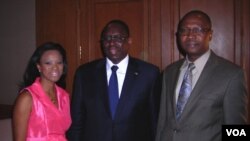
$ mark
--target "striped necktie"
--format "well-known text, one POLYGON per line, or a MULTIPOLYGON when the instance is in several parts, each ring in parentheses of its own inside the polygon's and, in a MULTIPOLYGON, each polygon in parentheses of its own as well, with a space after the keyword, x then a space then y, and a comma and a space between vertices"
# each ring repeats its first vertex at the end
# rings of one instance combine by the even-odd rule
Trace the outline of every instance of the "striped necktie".
POLYGON ((179 93, 177 104, 176 111, 176 119, 179 120, 179 119, 187 101, 191 93, 192 89, 192 71, 195 67, 194 63, 189 63, 188 68, 185 73, 184 76, 179 93))

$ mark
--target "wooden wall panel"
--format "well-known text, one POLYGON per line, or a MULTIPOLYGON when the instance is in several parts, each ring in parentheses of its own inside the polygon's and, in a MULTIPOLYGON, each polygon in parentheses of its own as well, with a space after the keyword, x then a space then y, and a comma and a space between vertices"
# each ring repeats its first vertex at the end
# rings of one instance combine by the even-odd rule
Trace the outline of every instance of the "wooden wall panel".
POLYGON ((211 1, 205 0, 180 0, 180 17, 181 17, 187 12, 194 9, 198 9, 203 11, 207 13, 210 17, 212 21, 213 35, 212 42, 211 40, 210 46, 217 54, 234 62, 234 49, 234 45, 235 39, 234 41, 235 33, 234 28, 235 24, 234 19, 235 18, 234 11, 234 0, 209 0, 211 1))
POLYGON ((71 92, 74 72, 77 66, 78 60, 78 47, 77 42, 78 44, 77 31, 78 33, 77 24, 77 1, 75 0, 52 0, 54 1, 48 0, 37 0, 36 3, 36 37, 37 45, 39 45, 45 42, 52 41, 60 43, 65 49, 67 53, 68 67, 68 75, 66 81, 67 85, 67 89, 70 93, 71 92))
POLYGON ((238 8, 240 12, 239 11, 238 17, 242 17, 240 19, 240 25, 241 25, 239 29, 240 31, 240 35, 238 42, 238 46, 240 46, 242 50, 241 51, 237 57, 237 60, 241 60, 238 62, 241 62, 241 65, 244 69, 246 73, 248 90, 249 96, 249 103, 248 107, 249 111, 249 125, 250 123, 250 15, 249 17, 250 9, 250 1, 248 0, 243 0, 239 2, 239 6, 238 8))
POLYGON ((108 21, 115 19, 119 19, 123 20, 127 23, 130 28, 131 35, 132 39, 132 45, 129 51, 132 56, 137 57, 142 59, 146 59, 148 50, 147 45, 148 44, 144 44, 144 37, 145 35, 144 28, 149 26, 144 21, 144 3, 142 0, 136 1, 130 1, 132 0, 124 1, 103 1, 97 0, 99 1, 88 1, 89 5, 87 11, 84 9, 80 9, 86 12, 88 17, 79 17, 84 19, 81 21, 87 23, 87 26, 80 27, 83 32, 81 34, 81 45, 83 49, 88 48, 86 53, 83 52, 81 62, 84 63, 102 57, 102 54, 100 46, 100 35, 103 28, 108 21), (89 58, 84 57, 86 54, 89 58), (87 38, 90 41, 86 41, 87 38), (87 44, 84 42, 90 42, 87 44))
POLYGON ((162 47, 162 25, 161 4, 162 4, 160 0, 154 0, 156 1, 149 0, 149 8, 148 14, 147 16, 149 20, 149 24, 148 28, 149 30, 149 34, 148 39, 144 39, 147 40, 148 40, 149 50, 148 54, 149 58, 147 61, 156 65, 160 67, 162 67, 162 57, 161 57, 163 52, 162 47))
POLYGON ((177 26, 179 19, 179 3, 181 2, 174 0, 162 0, 161 5, 160 3, 161 13, 161 20, 162 18, 161 27, 161 35, 162 43, 161 47, 162 49, 161 56, 160 56, 162 61, 161 66, 162 70, 163 69, 168 65, 181 58, 182 57, 179 52, 176 45, 176 37, 175 35, 177 26))
POLYGON ((143 46, 143 31, 144 27, 143 18, 143 1, 138 1, 132 2, 134 1, 130 2, 112 3, 96 3, 94 8, 95 10, 95 17, 96 17, 94 21, 95 36, 93 37, 97 40, 95 40, 95 48, 99 50, 100 50, 100 43, 99 45, 100 34, 102 30, 106 23, 113 19, 120 19, 126 22, 130 28, 130 33, 132 40, 132 45, 129 51, 130 52, 132 56, 138 57, 143 59, 145 57, 143 52, 148 50, 143 46))
POLYGON ((238 26, 243 19, 239 19, 240 15, 243 13, 240 11, 237 13, 234 11, 242 9, 240 7, 236 7, 236 4, 241 2, 240 1, 230 0, 220 0, 222 1, 213 0, 209 1, 205 0, 177 0, 179 1, 171 0, 163 0, 161 4, 161 18, 162 22, 161 26, 162 44, 162 68, 171 63, 183 57, 179 53, 178 49, 177 49, 175 33, 176 32, 179 19, 187 12, 191 10, 198 9, 206 12, 211 18, 213 26, 214 33, 213 34, 213 38, 209 46, 219 55, 237 64, 242 65, 236 58, 241 58, 240 54, 241 50, 241 47, 236 47, 239 45, 240 33, 238 33, 240 30, 240 26, 238 26))

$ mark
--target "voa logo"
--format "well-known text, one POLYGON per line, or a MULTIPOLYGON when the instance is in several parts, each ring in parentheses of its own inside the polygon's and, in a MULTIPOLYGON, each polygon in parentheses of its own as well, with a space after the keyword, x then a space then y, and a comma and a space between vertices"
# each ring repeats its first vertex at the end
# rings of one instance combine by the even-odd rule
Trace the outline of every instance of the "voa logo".
POLYGON ((246 136, 246 133, 244 129, 226 129, 226 132, 228 136, 232 136, 230 135, 235 136, 246 136))

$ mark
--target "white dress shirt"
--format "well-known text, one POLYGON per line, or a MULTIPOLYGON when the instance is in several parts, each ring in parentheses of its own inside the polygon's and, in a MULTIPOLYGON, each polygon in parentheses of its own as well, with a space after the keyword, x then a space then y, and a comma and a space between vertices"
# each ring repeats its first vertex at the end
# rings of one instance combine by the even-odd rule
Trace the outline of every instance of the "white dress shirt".
POLYGON ((106 62, 107 62, 106 64, 107 80, 107 84, 109 84, 109 80, 112 72, 111 67, 114 65, 118 66, 117 75, 118 83, 119 97, 120 99, 121 92, 125 77, 127 69, 129 58, 128 54, 122 61, 119 61, 121 62, 117 64, 113 64, 107 57, 106 62))

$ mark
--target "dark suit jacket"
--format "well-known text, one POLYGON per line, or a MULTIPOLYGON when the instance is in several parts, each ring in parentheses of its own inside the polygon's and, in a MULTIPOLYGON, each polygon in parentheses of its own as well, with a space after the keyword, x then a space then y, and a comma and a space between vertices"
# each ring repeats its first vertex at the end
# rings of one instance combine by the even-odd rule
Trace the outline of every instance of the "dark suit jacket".
POLYGON ((217 56, 212 52, 193 90, 185 107, 179 122, 176 121, 175 114, 176 108, 175 95, 175 91, 180 69, 185 59, 183 59, 167 67, 164 73, 159 117, 157 130, 156 141, 221 141, 221 130, 223 124, 246 124, 247 116, 247 94, 244 79, 243 70, 234 64, 222 58, 217 56))
POLYGON ((159 74, 159 68, 148 63, 130 57, 128 66, 122 90, 114 120, 112 120, 111 114, 109 108, 106 69, 106 59, 97 60, 81 66, 77 70, 75 76, 74 87, 71 107, 72 125, 67 134, 69 140, 72 141, 152 141, 154 138, 154 119, 157 113, 152 109, 153 103, 151 97, 151 91, 154 83, 159 74))

